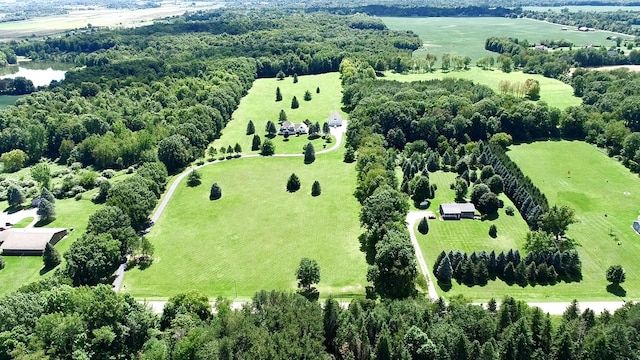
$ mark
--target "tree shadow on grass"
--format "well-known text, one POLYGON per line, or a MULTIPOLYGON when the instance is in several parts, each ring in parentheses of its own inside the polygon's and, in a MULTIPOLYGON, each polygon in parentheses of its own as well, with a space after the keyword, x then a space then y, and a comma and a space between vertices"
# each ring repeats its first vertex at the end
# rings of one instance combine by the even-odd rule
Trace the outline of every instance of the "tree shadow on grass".
POLYGON ((499 215, 498 212, 496 212, 489 214, 485 214, 481 216, 481 221, 492 221, 498 219, 499 215))
POLYGON ((54 221, 56 219, 41 219, 33 226, 36 227, 42 227, 47 225, 54 221))
POLYGON ((445 292, 451 291, 452 285, 449 281, 449 283, 442 282, 438 280, 437 283, 441 290, 442 290, 445 292))
POLYGON ((616 296, 621 297, 625 297, 627 293, 625 289, 621 286, 618 284, 610 284, 606 286, 607 292, 608 292, 616 296))
POLYGON ((46 274, 52 270, 56 268, 54 267, 47 267, 43 266, 39 271, 39 275, 41 275, 41 276, 46 274))

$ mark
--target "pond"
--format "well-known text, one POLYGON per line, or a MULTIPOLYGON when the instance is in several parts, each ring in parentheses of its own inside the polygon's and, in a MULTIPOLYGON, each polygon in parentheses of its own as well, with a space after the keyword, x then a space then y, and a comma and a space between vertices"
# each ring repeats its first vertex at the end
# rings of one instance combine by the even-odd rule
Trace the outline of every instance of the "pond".
POLYGON ((0 79, 9 78, 24 77, 33 82, 34 86, 47 86, 54 80, 60 81, 64 80, 66 72, 70 67, 69 65, 56 63, 21 63, 17 66, 10 66, 0 70, 0 79))

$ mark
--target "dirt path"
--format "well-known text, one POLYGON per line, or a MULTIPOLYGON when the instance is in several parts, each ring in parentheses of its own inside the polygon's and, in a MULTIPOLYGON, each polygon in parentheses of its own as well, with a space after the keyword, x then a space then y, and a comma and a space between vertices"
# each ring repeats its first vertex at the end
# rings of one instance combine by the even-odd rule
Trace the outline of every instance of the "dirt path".
MULTIPOLYGON (((162 214, 175 191, 183 179, 193 170, 202 168, 207 166, 226 161, 228 160, 215 160, 198 166, 188 168, 176 177, 158 206, 150 218, 154 223, 158 220, 162 214)), ((345 120, 342 127, 332 127, 330 130, 330 134, 335 137, 335 141, 333 147, 316 152, 316 155, 319 155, 334 151, 341 146, 346 129, 348 125, 348 121, 345 120)), ((126 268, 126 264, 122 264, 116 271, 116 276, 112 284, 113 290, 117 292, 120 290, 123 280, 126 268)), ((305 154, 275 154, 270 157, 301 157, 305 154)), ((259 154, 250 154, 246 155, 242 155, 240 158, 233 160, 261 157, 259 154)))
POLYGON ((431 300, 437 300, 439 297, 436 288, 432 279, 421 250, 415 234, 414 228, 414 224, 418 221, 423 217, 428 217, 433 214, 432 211, 416 211, 414 212, 408 212, 406 219, 406 223, 414 249, 419 266, 427 282, 428 288, 428 293, 431 300))
MULTIPOLYGON (((161 314, 165 305, 168 301, 138 301, 139 303, 144 304, 155 314, 161 314)), ((250 303, 250 301, 235 301, 231 303, 230 308, 233 310, 241 310, 243 306, 250 303)), ((347 309, 350 303, 351 302, 338 302, 339 306, 343 309, 347 309)), ((211 308, 214 313, 218 312, 217 311, 215 306, 215 302, 210 302, 211 308)), ((323 299, 319 300, 321 305, 325 305, 323 299)))

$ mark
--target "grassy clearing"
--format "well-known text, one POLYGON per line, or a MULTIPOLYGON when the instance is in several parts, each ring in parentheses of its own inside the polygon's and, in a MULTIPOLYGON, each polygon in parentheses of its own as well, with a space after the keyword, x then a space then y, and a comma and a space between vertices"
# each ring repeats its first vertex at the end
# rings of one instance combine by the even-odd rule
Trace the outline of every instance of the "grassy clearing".
POLYGON ((413 53, 417 57, 423 57, 428 53, 434 54, 440 59, 443 53, 448 53, 452 55, 470 56, 474 61, 485 56, 497 56, 493 53, 483 49, 487 37, 513 37, 521 39, 526 39, 530 42, 539 42, 546 39, 568 39, 578 46, 582 46, 590 44, 611 46, 613 43, 605 38, 615 34, 607 31, 581 32, 574 30, 562 31, 560 25, 526 19, 495 18, 491 17, 469 18, 404 18, 382 17, 383 22, 391 29, 404 31, 410 30, 419 35, 425 46, 413 53))
POLYGON ((23 96, 6 95, 2 95, 1 97, 0 95, 0 109, 7 106, 15 104, 16 100, 23 96))
MULTIPOLYGON (((460 250, 470 253, 474 251, 489 250, 501 251, 520 247, 529 228, 519 214, 512 216, 505 215, 504 208, 499 210, 499 216, 494 220, 471 220, 451 221, 429 220, 429 233, 425 236, 416 231, 416 235, 428 268, 432 268, 436 258, 441 251, 460 250), (497 225, 498 235, 495 239, 488 235, 489 228, 493 224, 497 225)), ((515 293, 516 287, 509 287, 500 282, 495 282, 483 287, 477 287, 469 288, 464 285, 458 285, 455 281, 452 289, 446 293, 438 288, 439 294, 446 297, 461 294, 475 300, 484 301, 495 295, 493 291, 498 290, 501 286, 505 288, 504 294, 515 293), (490 287, 492 291, 487 291, 490 287)), ((455 179, 455 173, 439 172, 430 174, 431 183, 437 184, 436 196, 429 208, 436 214, 440 204, 453 202, 456 193, 448 187, 455 179)), ((502 193, 499 197, 503 200, 506 206, 513 206, 512 202, 502 193)), ((518 298, 522 297, 518 292, 518 298)))
POLYGON ((520 72, 505 73, 498 70, 483 70, 475 67, 465 71, 453 71, 444 73, 441 71, 436 71, 432 73, 403 75, 390 72, 386 73, 386 78, 390 80, 405 81, 416 81, 436 79, 441 79, 447 77, 466 79, 488 86, 499 93, 499 85, 502 80, 507 80, 513 82, 520 82, 524 83, 527 79, 533 79, 539 81, 540 85, 540 100, 545 102, 551 106, 562 109, 572 106, 576 106, 581 104, 581 99, 573 96, 573 90, 571 86, 555 79, 546 78, 541 75, 533 74, 527 74, 520 72))
POLYGON ((570 288, 564 285, 557 288, 556 297, 567 299, 575 297, 584 300, 620 300, 606 291, 605 271, 611 264, 620 264, 627 270, 627 282, 622 285, 627 292, 626 300, 638 300, 640 296, 640 265, 637 260, 640 256, 640 238, 630 226, 640 213, 640 182, 637 176, 592 146, 583 142, 551 141, 514 146, 508 154, 547 196, 550 204, 568 205, 575 209, 579 223, 570 226, 567 236, 576 240, 582 245, 578 250, 582 259, 584 280, 578 286, 570 288))
POLYGON ((295 272, 301 257, 310 257, 317 260, 321 268, 321 280, 318 287, 322 296, 352 297, 364 295, 366 264, 356 239, 361 232, 358 219, 359 205, 352 194, 355 188, 355 165, 342 163, 343 150, 318 156, 313 164, 304 166, 302 157, 282 158, 252 158, 228 161, 202 168, 202 184, 192 189, 182 182, 148 237, 155 246, 155 260, 153 265, 144 271, 130 270, 125 277, 123 290, 139 298, 167 298, 179 292, 194 289, 201 291, 211 297, 222 296, 233 298, 237 294, 239 298, 248 298, 261 289, 275 289, 292 290, 296 288, 295 272), (302 189, 292 194, 285 191, 286 180, 293 171, 302 182, 302 189), (209 189, 213 182, 219 182, 224 196, 214 203, 208 199, 209 189), (315 179, 322 185, 322 195, 315 197, 310 196, 311 186, 315 179))
POLYGON ((28 217, 21 220, 12 226, 12 228, 24 228, 31 223, 34 219, 34 217, 28 217))
MULTIPOLYGON (((313 123, 318 122, 320 126, 327 121, 330 113, 339 110, 341 106, 341 86, 338 72, 318 75, 298 76, 299 82, 294 84, 290 76, 281 81, 274 78, 256 80, 249 92, 241 101, 240 105, 223 131, 222 137, 214 142, 213 146, 218 149, 222 146, 240 144, 244 153, 258 153, 250 151, 253 135, 246 135, 247 121, 252 120, 255 126, 256 132, 264 142, 266 125, 268 120, 273 121, 279 130, 278 122, 280 110, 284 109, 288 120, 298 124, 308 119, 313 123), (291 109, 291 100, 293 96, 297 97, 300 107, 296 109, 291 109), (280 87, 283 98, 279 103, 275 101, 277 87, 280 87), (306 89, 312 93, 312 101, 303 101, 306 89), (315 92, 319 86, 320 94, 315 92)), ((309 142, 308 136, 291 136, 286 142, 282 136, 278 136, 273 139, 276 149, 276 153, 302 153, 302 147, 309 142)), ((321 138, 313 141, 316 151, 322 150, 325 143, 321 138)), ((331 143, 326 145, 331 148, 331 143)))
MULTIPOLYGON (((99 206, 94 204, 90 200, 86 199, 77 201, 73 199, 56 200, 56 220, 46 226, 51 228, 62 227, 67 228, 71 230, 68 237, 62 240, 55 246, 62 255, 80 235, 85 231, 88 219, 91 214, 97 210, 99 206)), ((51 272, 44 274, 39 274, 43 266, 42 258, 37 256, 5 256, 6 268, 0 271, 0 295, 6 294, 15 290, 22 285, 28 283, 39 280, 51 274, 51 272)), ((59 266, 64 266, 64 262, 59 266)))

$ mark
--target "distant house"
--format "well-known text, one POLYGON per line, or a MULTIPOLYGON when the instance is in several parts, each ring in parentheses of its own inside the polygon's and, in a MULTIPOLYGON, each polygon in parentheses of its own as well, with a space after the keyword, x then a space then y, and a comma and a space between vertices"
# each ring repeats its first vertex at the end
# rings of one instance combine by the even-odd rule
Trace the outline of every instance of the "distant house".
POLYGON ((584 27, 578 27, 578 29, 576 30, 586 32, 590 30, 588 28, 583 26, 584 27))
POLYGON ((338 127, 342 126, 342 124, 343 120, 341 115, 336 110, 329 115, 328 121, 328 125, 331 127, 338 127))
POLYGON ((547 47, 544 45, 536 45, 534 48, 534 50, 541 51, 547 51, 547 47))
POLYGON ((465 218, 473 219, 475 215, 475 206, 471 203, 450 203, 448 204, 440 204, 439 210, 441 217, 445 220, 459 220, 465 218))
POLYGON ((10 229, 0 233, 0 249, 3 255, 26 256, 24 255, 42 256, 47 243, 54 245, 67 235, 67 229, 63 228, 24 228, 20 229, 10 229))
POLYGON ((562 27, 561 30, 563 31, 567 31, 568 29, 568 27, 562 27))
POLYGON ((286 134, 291 135, 295 135, 296 133, 296 128, 295 124, 289 121, 284 121, 281 126, 279 130, 278 135, 284 135, 286 134))
POLYGON ((297 133, 300 134, 308 134, 309 130, 308 126, 307 126, 304 122, 299 125, 298 125, 297 129, 297 133))
POLYGON ((31 205, 32 208, 36 208, 39 207, 41 200, 41 196, 39 195, 32 200, 31 205))

